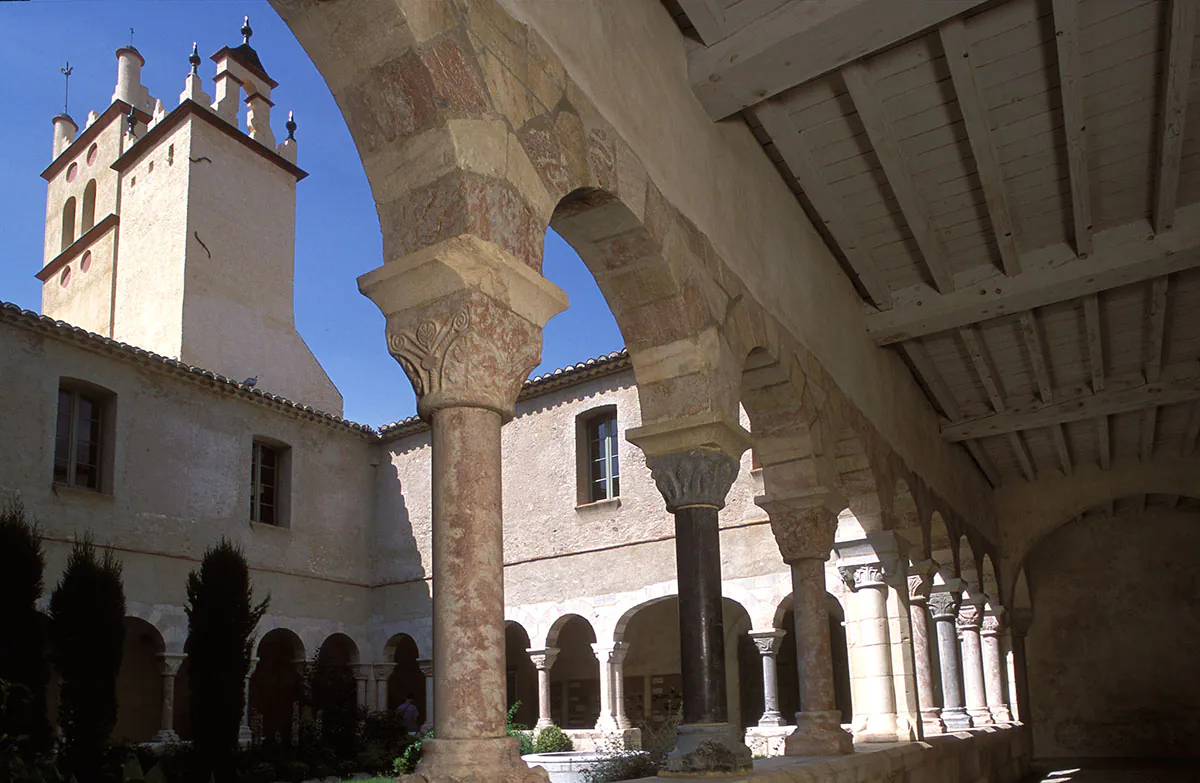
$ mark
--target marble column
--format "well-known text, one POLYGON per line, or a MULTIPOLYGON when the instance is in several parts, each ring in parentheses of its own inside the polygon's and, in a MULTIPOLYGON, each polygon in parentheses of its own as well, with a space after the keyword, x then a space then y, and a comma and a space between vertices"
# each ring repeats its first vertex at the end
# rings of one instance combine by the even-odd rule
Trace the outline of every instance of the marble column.
POLYGON ((539 717, 535 727, 538 731, 553 724, 552 717, 550 689, 550 671, 559 652, 559 648, 527 649, 531 660, 537 671, 539 717))
POLYGON ((932 585, 931 578, 931 565, 915 564, 910 566, 908 578, 909 600, 909 610, 918 697, 923 734, 927 736, 944 734, 945 726, 940 717, 941 710, 934 685, 928 611, 928 601, 932 585))
POLYGON ((963 696, 960 648, 955 627, 960 598, 957 592, 940 591, 931 593, 928 604, 936 631, 940 662, 943 702, 940 716, 947 730, 956 731, 972 727, 972 722, 966 711, 963 696))
POLYGON ((841 727, 841 712, 836 708, 825 577, 825 564, 832 550, 837 523, 836 499, 821 505, 813 505, 822 500, 802 495, 792 499, 769 495, 756 498, 755 502, 768 513, 774 535, 784 560, 791 568, 800 708, 795 717, 797 729, 785 739, 785 754, 792 756, 815 756, 848 754, 854 751, 852 735, 841 727))
POLYGON ((164 743, 178 742, 179 738, 173 727, 175 703, 175 687, 176 677, 183 662, 187 657, 185 653, 165 653, 160 656, 163 660, 162 675, 162 691, 160 729, 152 741, 164 743))
POLYGON ((421 659, 416 662, 423 676, 425 692, 425 718, 419 730, 422 735, 432 731, 434 726, 434 659, 421 659))
POLYGON ((250 726, 250 690, 252 677, 257 667, 258 659, 251 658, 248 669, 244 679, 244 683, 242 720, 239 729, 238 741, 240 745, 248 745, 252 739, 252 734, 250 726))
POLYGON ((695 433, 677 431, 655 435, 652 427, 643 427, 627 436, 647 454, 647 463, 669 511, 675 517, 675 544, 678 586, 683 713, 674 748, 667 756, 665 771, 669 774, 740 774, 752 769, 752 754, 742 740, 742 732, 728 721, 719 526, 718 515, 739 468, 739 457, 749 444, 745 430, 722 423, 706 425, 718 428, 717 446, 677 449, 679 443, 695 433), (660 452, 664 440, 672 445, 660 452))
POLYGON ((758 722, 759 727, 777 727, 786 725, 786 721, 779 711, 777 655, 786 632, 780 629, 774 629, 767 631, 752 631, 748 634, 753 641, 762 659, 763 679, 764 711, 758 722))
POLYGON ((962 603, 957 620, 957 629, 961 639, 962 661, 966 708, 974 726, 978 727, 992 724, 993 720, 986 699, 980 635, 980 629, 982 621, 982 598, 968 598, 962 603))
MULTIPOLYGON (((592 648, 599 662, 600 682, 600 713, 595 727, 597 731, 612 733, 632 727, 624 713, 623 663, 628 651, 628 644, 621 642, 610 645, 593 644, 592 648)), ((548 678, 547 680, 547 705, 548 703, 548 678)))
POLYGON ((386 315, 388 348, 407 374, 417 396, 418 415, 431 424, 432 542, 434 700, 434 738, 424 741, 422 759, 410 781, 428 783, 458 780, 546 781, 545 770, 529 768, 520 758, 518 740, 505 734, 506 693, 501 456, 501 426, 514 417, 516 399, 528 374, 540 362, 543 324, 567 306, 567 296, 526 263, 488 240, 464 234, 423 248, 359 277, 359 287, 386 315))
POLYGON ((370 709, 369 701, 371 694, 370 680, 371 668, 371 664, 352 664, 351 671, 356 682, 356 704, 361 709, 370 709))
POLYGON ((372 665, 372 669, 375 685, 375 709, 380 712, 387 712, 390 706, 388 702, 388 682, 393 671, 396 665, 395 663, 377 663, 372 665))
POLYGON ((880 563, 867 563, 839 568, 841 576, 853 595, 854 618, 858 625, 857 642, 850 650, 853 665, 852 672, 857 684, 855 710, 855 740, 869 742, 897 742, 897 725, 895 690, 892 675, 892 655, 887 608, 888 586, 885 581, 884 566, 880 563))
POLYGON ((986 702, 994 722, 999 723, 1007 723, 1012 721, 1005 694, 1003 668, 1000 639, 1001 617, 994 615, 985 615, 981 626, 981 641, 986 702))
POLYGON ((1015 610, 1009 613, 1009 637, 1011 649, 1012 691, 1016 695, 1011 705, 1014 711, 1016 719, 1026 724, 1030 723, 1030 695, 1028 681, 1025 639, 1033 618, 1030 610, 1015 610))
POLYGON ((611 659, 613 667, 612 677, 613 681, 613 700, 614 716, 619 730, 627 730, 634 727, 627 717, 625 703, 624 663, 629 651, 629 644, 625 642, 616 642, 614 647, 611 659))

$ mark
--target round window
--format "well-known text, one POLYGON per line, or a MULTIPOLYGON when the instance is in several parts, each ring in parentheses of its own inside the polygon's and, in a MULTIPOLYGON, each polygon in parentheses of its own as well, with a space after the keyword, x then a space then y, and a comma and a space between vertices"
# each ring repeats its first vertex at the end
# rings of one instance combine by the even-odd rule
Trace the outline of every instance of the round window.
POLYGON ((98 156, 98 149, 97 144, 93 143, 89 149, 86 157, 87 163, 90 165, 94 164, 98 156))
POLYGON ((83 254, 80 265, 81 271, 86 273, 90 268, 92 260, 92 254, 90 250, 83 254))
POLYGON ((69 266, 66 266, 62 271, 60 275, 60 285, 65 288, 69 282, 71 270, 69 266))
POLYGON ((66 178, 67 182, 73 182, 76 178, 78 174, 78 165, 75 163, 71 163, 67 169, 66 178))

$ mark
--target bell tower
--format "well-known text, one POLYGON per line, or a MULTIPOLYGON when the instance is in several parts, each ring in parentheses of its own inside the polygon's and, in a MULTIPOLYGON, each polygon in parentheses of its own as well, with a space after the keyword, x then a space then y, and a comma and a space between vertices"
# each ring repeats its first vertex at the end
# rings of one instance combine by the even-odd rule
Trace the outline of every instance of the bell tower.
POLYGON ((131 46, 117 50, 118 78, 110 106, 101 114, 91 113, 82 133, 67 114, 54 118, 54 160, 42 174, 49 184, 44 265, 38 275, 43 284, 43 311, 46 315, 237 380, 257 378, 256 387, 340 416, 342 397, 296 330, 294 318, 294 271, 296 184, 308 175, 298 165, 297 125, 289 113, 286 138, 277 144, 271 127, 272 91, 276 86, 250 42, 253 32, 247 18, 242 28, 242 44, 215 52, 214 100, 206 95, 195 45, 178 105, 170 112, 141 85, 142 56, 131 46), (243 106, 246 131, 239 129, 243 106))

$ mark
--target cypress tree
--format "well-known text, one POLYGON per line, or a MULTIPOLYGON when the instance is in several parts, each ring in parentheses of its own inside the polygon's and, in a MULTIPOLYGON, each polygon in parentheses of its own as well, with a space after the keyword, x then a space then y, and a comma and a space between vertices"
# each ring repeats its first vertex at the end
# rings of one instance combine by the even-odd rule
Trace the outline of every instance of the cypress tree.
POLYGON ((35 607, 43 592, 44 555, 36 526, 26 520, 23 504, 15 499, 6 503, 0 511, 0 626, 6 638, 0 646, 0 679, 10 684, 7 709, 0 720, 0 734, 16 739, 16 752, 28 762, 49 751, 52 734, 47 716, 46 697, 49 668, 45 617, 35 607))
POLYGON ((206 551, 199 570, 190 572, 188 580, 186 611, 189 623, 188 655, 191 721, 196 758, 208 768, 200 771, 206 781, 210 774, 218 780, 232 779, 239 728, 244 707, 244 681, 249 668, 254 632, 267 607, 269 598, 255 605, 246 560, 240 548, 223 537, 221 542, 206 551))
POLYGON ((64 737, 59 766, 67 776, 74 775, 82 783, 101 777, 106 748, 117 718, 116 683, 123 653, 125 604, 121 563, 107 550, 100 558, 89 535, 82 540, 76 541, 61 579, 52 595, 50 605, 50 628, 54 663, 61 680, 59 724, 64 737))

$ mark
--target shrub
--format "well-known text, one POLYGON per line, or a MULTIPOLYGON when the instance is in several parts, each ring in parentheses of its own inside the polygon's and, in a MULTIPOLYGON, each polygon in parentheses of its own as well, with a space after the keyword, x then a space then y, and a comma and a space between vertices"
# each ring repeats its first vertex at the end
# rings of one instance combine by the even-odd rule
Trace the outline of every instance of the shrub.
POLYGON ((412 774, 421 760, 423 740, 434 737, 433 731, 429 731, 410 744, 393 763, 393 772, 397 775, 412 774))
POLYGON ((582 772, 584 783, 609 783, 655 776, 658 772, 659 766, 648 753, 635 751, 621 751, 607 755, 603 761, 592 765, 582 772))
POLYGON ((52 649, 55 666, 61 680, 59 723, 63 736, 63 746, 59 756, 60 767, 65 776, 88 780, 99 777, 105 761, 105 748, 117 717, 116 681, 123 653, 125 604, 120 563, 107 551, 100 559, 89 536, 75 543, 62 577, 52 595, 50 605, 52 649))
POLYGON ((0 735, 7 735, 13 744, 9 751, 30 763, 50 749, 52 734, 50 724, 46 717, 46 689, 49 676, 45 618, 35 607, 43 592, 44 555, 36 527, 26 520, 23 505, 15 499, 6 503, 0 511, 0 628, 4 629, 6 641, 0 645, 0 679, 23 689, 22 699, 12 699, 0 720, 0 735))
POLYGON ((546 727, 539 732, 533 746, 533 753, 550 753, 565 752, 573 750, 573 742, 570 737, 557 726, 552 725, 546 727))
POLYGON ((507 736, 518 738, 520 746, 520 755, 527 755, 534 752, 532 731, 525 725, 513 721, 523 703, 518 700, 511 706, 506 714, 506 732, 507 736))
POLYGON ((189 623, 188 655, 191 721, 196 757, 204 768, 199 771, 203 780, 213 777, 219 780, 232 778, 239 728, 244 707, 244 681, 248 670, 254 631, 266 610, 269 598, 255 605, 246 561, 241 549, 223 537, 220 543, 206 551, 198 572, 193 570, 188 577, 186 611, 189 623))
POLYGON ((329 748, 338 759, 346 759, 354 755, 358 738, 359 711, 357 706, 356 681, 348 667, 334 664, 330 656, 325 654, 318 648, 312 662, 307 668, 307 682, 306 687, 313 713, 321 716, 319 739, 320 743, 329 748))

